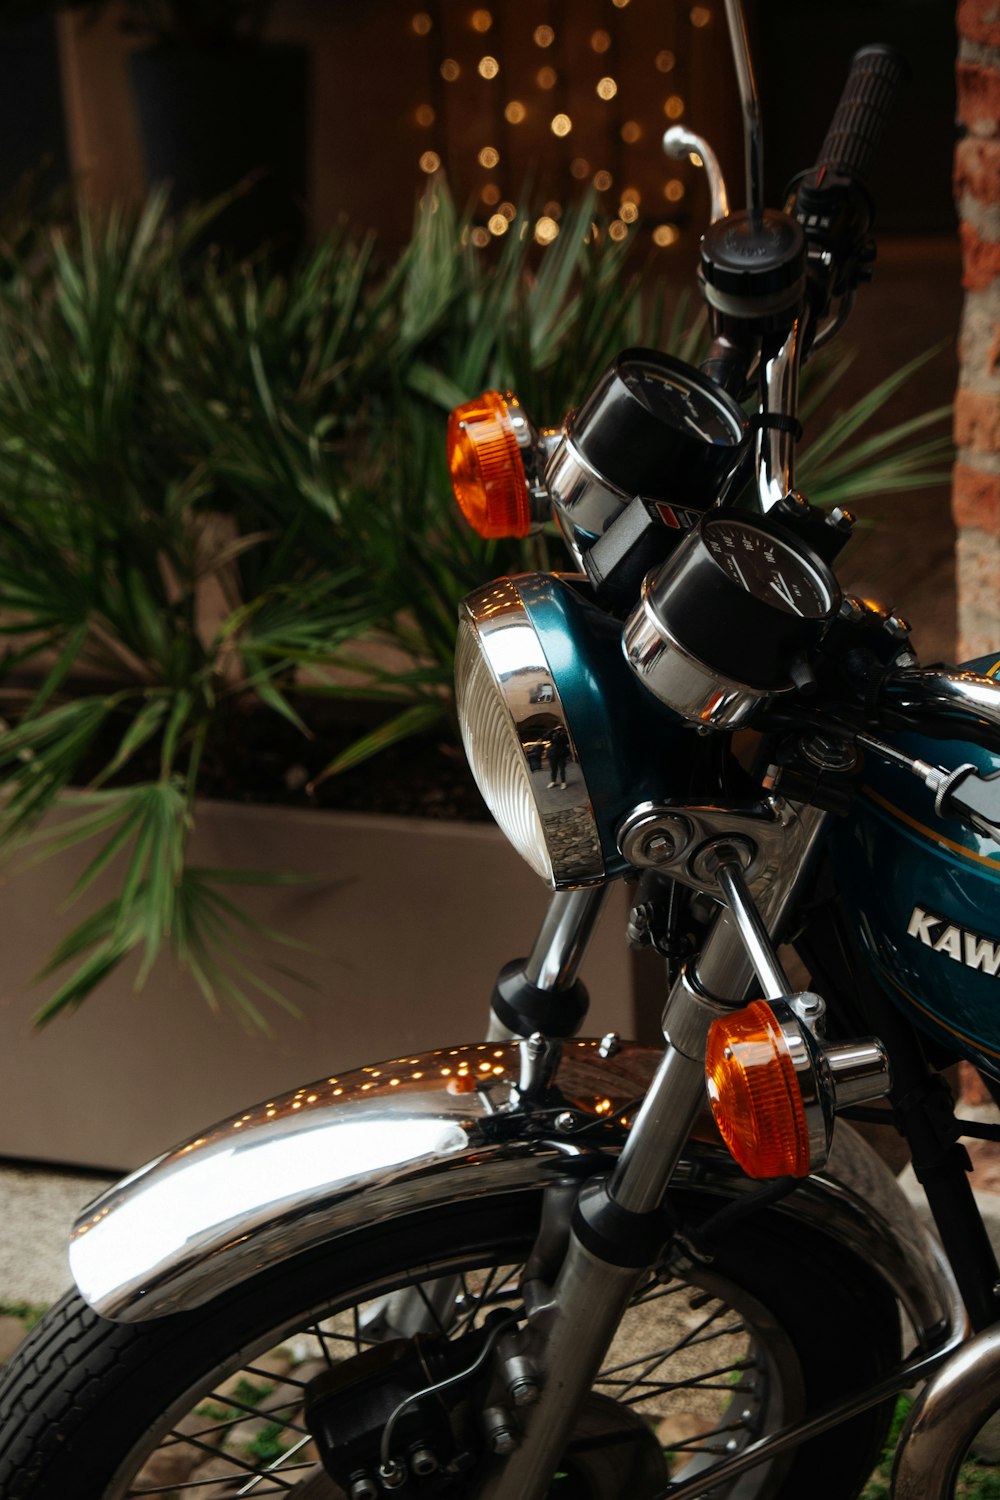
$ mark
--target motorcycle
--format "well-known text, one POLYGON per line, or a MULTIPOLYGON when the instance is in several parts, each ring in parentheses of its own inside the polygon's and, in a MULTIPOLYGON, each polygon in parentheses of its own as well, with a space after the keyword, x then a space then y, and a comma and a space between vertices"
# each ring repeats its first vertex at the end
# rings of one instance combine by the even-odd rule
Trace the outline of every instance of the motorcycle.
POLYGON ((874 253, 865 176, 903 66, 884 46, 858 52, 817 164, 792 183, 783 212, 763 207, 760 110, 739 0, 725 0, 746 131, 747 209, 733 212, 709 144, 673 126, 667 149, 698 151, 714 189, 699 267, 713 343, 699 369, 650 349, 627 349, 559 431, 538 431, 513 394, 492 392, 452 413, 448 455, 458 502, 481 534, 517 535, 554 516, 576 570, 498 578, 462 602, 456 663, 457 702, 472 770, 501 828, 554 893, 533 949, 499 974, 487 1039, 326 1077, 219 1123, 125 1179, 82 1212, 69 1250, 77 1289, 40 1321, 0 1384, 0 1494, 7 1500, 119 1500, 140 1496, 478 1497, 482 1500, 671 1500, 857 1496, 881 1453, 898 1394, 920 1387, 897 1441, 891 1493, 900 1500, 951 1496, 969 1444, 1000 1405, 1000 1272, 969 1186, 962 1137, 996 1130, 956 1119, 943 1068, 970 1058, 1000 1098, 1000 1032, 992 996, 1000 959, 995 893, 1000 867, 1000 656, 953 670, 919 667, 902 617, 841 589, 832 568, 854 518, 814 508, 794 484, 799 368, 841 328, 874 253), (609 886, 633 881, 629 937, 662 955, 667 976, 662 1049, 580 1036, 587 1003, 578 968, 609 886), (850 1122, 893 1122, 906 1141, 939 1231, 940 1247, 850 1122), (778 944, 793 943, 811 979, 799 990, 786 974, 778 944))

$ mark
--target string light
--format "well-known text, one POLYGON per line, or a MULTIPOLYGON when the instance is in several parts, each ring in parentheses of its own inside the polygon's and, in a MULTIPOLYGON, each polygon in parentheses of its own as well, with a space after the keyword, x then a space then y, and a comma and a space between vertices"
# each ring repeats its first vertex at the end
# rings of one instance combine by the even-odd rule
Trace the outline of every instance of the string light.
POLYGON ((629 4, 629 0, 611 0, 614 6, 619 9, 623 9, 629 4))
POLYGON ((700 168, 704 166, 702 158, 698 152, 693 151, 689 153, 689 161, 696 167, 700 168))
MULTIPOLYGON (((518 218, 514 234, 521 239, 531 236, 540 247, 551 244, 558 235, 562 207, 556 199, 546 202, 537 220, 518 215, 512 203, 501 201, 501 187, 494 181, 484 181, 478 189, 486 225, 470 226, 465 237, 480 248, 489 245, 491 237, 503 236, 518 218)), ((519 126, 530 119, 536 134, 546 120, 551 133, 562 140, 574 133, 574 118, 564 111, 550 114, 515 97, 502 104, 504 121, 519 126)), ((611 240, 624 241, 640 222, 640 192, 632 186, 616 193, 617 213, 605 231, 592 226, 591 239, 606 233, 611 240)), ((575 156, 568 165, 572 177, 582 183, 589 180, 596 191, 603 194, 613 188, 614 180, 611 170, 594 170, 586 157, 575 156)), ((496 30, 494 11, 481 7, 467 11, 465 24, 480 35, 496 30)), ((622 98, 622 83, 608 72, 593 83, 599 100, 607 102, 622 98)), ((474 62, 478 75, 488 81, 497 78, 508 58, 485 53, 474 62)), ((589 37, 590 51, 600 55, 611 51, 615 42, 610 29, 600 26, 579 38, 589 37)), ((620 140, 633 146, 648 137, 642 122, 631 117, 618 124, 620 140)), ((714 22, 714 6, 688 2, 687 16, 692 27, 702 28, 714 22)), ((476 150, 476 161, 484 173, 492 173, 501 164, 501 151, 491 143, 476 150)), ((651 225, 653 243, 661 248, 674 244, 681 236, 676 224, 651 225)), ((438 121, 440 112, 425 101, 412 107, 415 125, 427 130, 438 121)), ((665 46, 653 54, 654 68, 661 74, 672 74, 678 65, 677 53, 665 46)), ((678 175, 663 182, 662 193, 668 204, 677 205, 686 196, 686 184, 678 175)), ((429 11, 412 13, 408 26, 413 35, 425 38, 436 26, 429 11)), ((557 39, 555 26, 540 23, 531 30, 533 43, 542 50, 551 48, 557 39)), ((547 65, 534 70, 534 83, 542 90, 554 90, 560 79, 555 67, 547 65)), ((685 99, 675 92, 664 99, 663 112, 670 121, 678 121, 686 112, 685 99)), ((449 84, 462 77, 462 64, 453 56, 439 61, 440 76, 449 84)), ((440 153, 428 150, 418 156, 420 171, 430 175, 442 169, 440 153)), ((631 177, 645 159, 637 154, 626 169, 631 177)), ((631 0, 611 0, 615 9, 626 9, 631 0)), ((696 151, 688 157, 694 166, 703 165, 696 151)))

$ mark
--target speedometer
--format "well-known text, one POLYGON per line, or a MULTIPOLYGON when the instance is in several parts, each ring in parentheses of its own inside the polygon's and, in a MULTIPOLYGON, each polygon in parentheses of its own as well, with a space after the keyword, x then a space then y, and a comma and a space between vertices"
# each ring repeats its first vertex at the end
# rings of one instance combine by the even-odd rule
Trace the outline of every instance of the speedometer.
POLYGON ((807 619, 822 619, 833 611, 836 586, 828 569, 806 554, 802 546, 780 538, 754 521, 734 516, 708 515, 702 525, 702 537, 710 555, 724 572, 750 595, 764 604, 807 619))

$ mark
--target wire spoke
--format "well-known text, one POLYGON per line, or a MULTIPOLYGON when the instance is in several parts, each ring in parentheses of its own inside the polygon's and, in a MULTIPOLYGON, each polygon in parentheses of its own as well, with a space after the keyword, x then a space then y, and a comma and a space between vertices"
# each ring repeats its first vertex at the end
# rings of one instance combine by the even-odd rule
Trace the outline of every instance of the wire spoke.
POLYGON ((657 1395, 666 1395, 675 1394, 679 1391, 692 1392, 720 1392, 728 1394, 752 1394, 753 1388, 746 1386, 737 1386, 702 1384, 694 1382, 683 1386, 661 1386, 654 1384, 631 1395, 615 1396, 618 1404, 624 1406, 634 1406, 657 1395))
POLYGON ((670 1451, 675 1453, 683 1451, 698 1452, 702 1451, 725 1452, 725 1449, 708 1449, 704 1447, 707 1441, 729 1433, 744 1430, 745 1423, 727 1423, 693 1437, 668 1444, 670 1451))
POLYGON ((425 1308, 433 1321, 437 1332, 447 1338, 448 1332, 430 1298, 422 1282, 415 1283, 416 1289, 425 1308))
POLYGON ((477 1294, 469 1290, 466 1279, 462 1277, 463 1291, 463 1299, 472 1299, 472 1306, 464 1312, 453 1332, 453 1338, 469 1330, 487 1302, 494 1304, 508 1302, 519 1295, 516 1283, 520 1273, 517 1267, 492 1267, 482 1287, 477 1294), (504 1272, 502 1279, 497 1284, 496 1277, 504 1272))
MULTIPOLYGON (((187 1438, 188 1445, 204 1452, 214 1458, 221 1458, 250 1477, 258 1477, 262 1473, 260 1466, 231 1453, 222 1453, 212 1445, 202 1442, 196 1437, 192 1435, 187 1438)), ((291 1490, 293 1486, 284 1483, 278 1476, 274 1475, 275 1482, 285 1490, 291 1490)), ((176 1486, 166 1486, 166 1493, 172 1488, 180 1488, 176 1486)), ((156 1494, 163 1491, 154 1490, 148 1493, 156 1494)), ((234 1480, 239 1476, 233 1475, 234 1480)))
MULTIPOLYGON (((253 1365, 246 1365, 238 1373, 244 1376, 252 1375, 272 1385, 279 1380, 281 1384, 291 1385, 303 1390, 307 1388, 307 1382, 301 1381, 288 1374, 277 1377, 273 1371, 268 1371, 253 1365)), ((220 1398, 226 1403, 233 1404, 226 1398, 220 1398)), ((204 1396, 201 1400, 208 1399, 204 1396)))
POLYGON ((472 1297, 472 1306, 464 1311, 454 1331, 454 1337, 460 1336, 471 1327, 486 1298, 489 1294, 500 1268, 491 1267, 483 1286, 478 1294, 470 1294, 467 1278, 463 1275, 461 1279, 463 1302, 472 1297))
POLYGON ((625 1391, 638 1384, 666 1392, 680 1390, 713 1389, 738 1390, 740 1386, 733 1384, 707 1384, 729 1374, 744 1374, 748 1366, 741 1362, 673 1381, 640 1377, 636 1377, 631 1380, 624 1378, 605 1377, 603 1373, 598 1377, 598 1383, 612 1387, 622 1387, 625 1391))
POLYGON ((285 1460, 291 1458, 311 1441, 312 1435, 308 1433, 283 1454, 274 1459, 260 1475, 243 1485, 241 1489, 236 1492, 235 1500, 256 1490, 259 1493, 268 1493, 259 1491, 258 1486, 266 1478, 278 1479, 276 1472, 279 1468, 284 1468, 286 1473, 291 1468, 296 1469, 299 1465, 286 1465, 285 1460))
POLYGON ((646 1306, 655 1301, 668 1297, 674 1297, 689 1291, 689 1287, 682 1283, 672 1282, 666 1285, 655 1278, 645 1287, 633 1296, 630 1307, 646 1306))
MULTIPOLYGON (((160 1446, 165 1449, 189 1443, 191 1436, 202 1438, 212 1434, 228 1430, 248 1420, 247 1416, 238 1415, 203 1427, 193 1434, 183 1434, 172 1431, 160 1446)), ((288 1400, 269 1407, 255 1408, 244 1406, 240 1409, 254 1417, 263 1419, 275 1416, 286 1410, 293 1409, 301 1405, 302 1397, 297 1395, 288 1400)), ((282 1420, 282 1426, 304 1434, 309 1430, 290 1418, 282 1420)), ((237 1405, 230 1397, 225 1404, 237 1405)))
POLYGON ((740 1334, 746 1332, 742 1322, 728 1328, 714 1331, 706 1335, 701 1332, 708 1324, 703 1322, 698 1329, 692 1330, 666 1349, 655 1353, 648 1351, 644 1354, 603 1369, 600 1376, 617 1374, 638 1365, 649 1364, 649 1368, 654 1368, 682 1350, 713 1341, 718 1338, 740 1334))
MULTIPOLYGON (((657 1369, 681 1350, 688 1349, 699 1343, 711 1341, 722 1335, 717 1332, 703 1337, 703 1331, 711 1325, 716 1319, 724 1314, 728 1316, 729 1310, 720 1304, 698 1327, 677 1341, 673 1347, 647 1360, 641 1374, 635 1376, 630 1384, 624 1387, 623 1395, 627 1395, 640 1381, 657 1369)), ((742 1331, 742 1323, 730 1331, 735 1333, 742 1331)))
MULTIPOLYGON (((151 1489, 143 1489, 130 1488, 125 1500, 143 1500, 147 1497, 166 1496, 171 1497, 182 1491, 190 1491, 211 1486, 217 1487, 223 1484, 239 1482, 242 1476, 234 1474, 229 1476, 169 1482, 151 1489)), ((256 1470, 262 1480, 267 1479, 275 1488, 258 1490, 258 1495, 263 1496, 290 1492, 296 1485, 286 1483, 277 1476, 256 1470)), ((286 1473, 315 1469, 316 1465, 310 1462, 287 1466, 286 1473)), ((234 1499, 238 1492, 233 1491, 234 1499)))
MULTIPOLYGON (((698 1434, 681 1422, 683 1437, 663 1445, 679 1455, 728 1456, 733 1435, 755 1433, 762 1417, 737 1421, 743 1404, 756 1390, 754 1337, 732 1304, 679 1277, 650 1273, 632 1298, 618 1347, 621 1357, 600 1372, 593 1388, 622 1407, 642 1412, 654 1426, 673 1413, 691 1415, 706 1430, 698 1434), (728 1339, 726 1348, 710 1348, 728 1339)), ((308 1381, 250 1363, 200 1397, 194 1410, 202 1421, 192 1434, 175 1428, 160 1441, 163 1452, 190 1452, 190 1463, 180 1460, 181 1472, 190 1476, 129 1490, 130 1500, 156 1500, 204 1493, 263 1500, 296 1490, 307 1473, 318 1473, 315 1455, 306 1463, 300 1451, 311 1439, 302 1411, 308 1381), (254 1441, 250 1423, 277 1423, 271 1430, 279 1447, 291 1443, 279 1456, 254 1441), (241 1388, 240 1377, 268 1388, 257 1395, 254 1384, 241 1388), (233 1386, 239 1394, 234 1397, 222 1393, 233 1386)), ((372 1290, 338 1309, 313 1313, 314 1321, 285 1336, 296 1364, 308 1360, 310 1368, 338 1368, 381 1342, 380 1305, 390 1297, 404 1297, 426 1326, 452 1341, 467 1336, 493 1307, 519 1313, 523 1264, 491 1264, 486 1257, 448 1271, 447 1260, 414 1268, 382 1293, 372 1290)))

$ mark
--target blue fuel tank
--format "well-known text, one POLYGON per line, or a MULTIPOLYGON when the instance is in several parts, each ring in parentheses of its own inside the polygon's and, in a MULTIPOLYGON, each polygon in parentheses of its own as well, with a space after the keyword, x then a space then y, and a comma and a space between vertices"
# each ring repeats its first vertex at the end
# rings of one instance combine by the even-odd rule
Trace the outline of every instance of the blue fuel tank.
MULTIPOLYGON (((1000 843, 980 836, 956 820, 936 816, 933 795, 905 770, 888 765, 870 752, 865 759, 862 787, 852 813, 834 828, 832 849, 841 895, 881 983, 917 1025, 993 1076, 1000 1080, 1000 843)), ((907 754, 950 769, 972 762, 983 775, 1000 771, 1000 757, 967 743, 909 733, 893 736, 891 741, 907 754)), ((1000 659, 994 655, 966 665, 973 671, 1000 676, 1000 659)))

